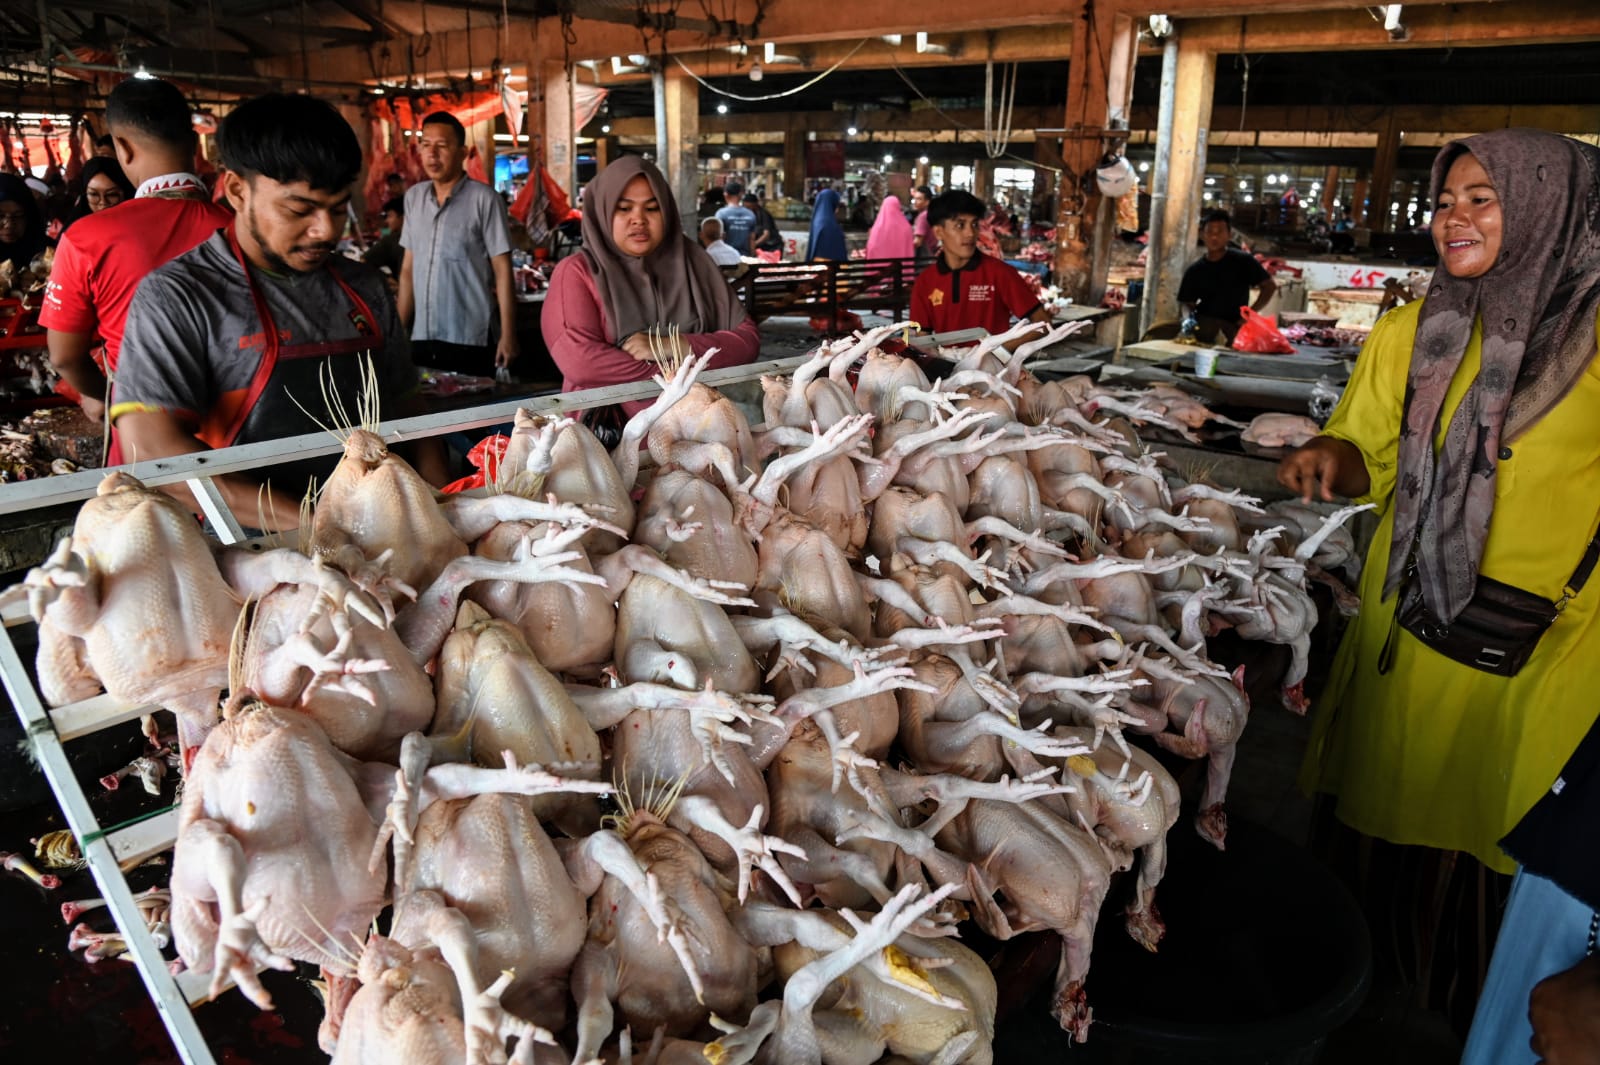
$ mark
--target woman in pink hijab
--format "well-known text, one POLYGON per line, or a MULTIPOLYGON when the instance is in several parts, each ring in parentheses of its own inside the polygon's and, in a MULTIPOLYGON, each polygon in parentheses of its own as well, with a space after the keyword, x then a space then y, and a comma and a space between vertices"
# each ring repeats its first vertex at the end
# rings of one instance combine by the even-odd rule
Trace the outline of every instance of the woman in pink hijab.
POLYGON ((866 258, 871 259, 900 258, 912 258, 915 253, 912 225, 905 218, 899 198, 890 194, 884 201, 869 234, 866 247, 866 258))

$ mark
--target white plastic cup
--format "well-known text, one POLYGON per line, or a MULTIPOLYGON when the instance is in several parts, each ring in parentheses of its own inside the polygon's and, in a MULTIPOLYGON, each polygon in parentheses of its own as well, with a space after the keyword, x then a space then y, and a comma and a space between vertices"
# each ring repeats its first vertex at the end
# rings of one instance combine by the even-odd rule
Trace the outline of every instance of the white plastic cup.
POLYGON ((1196 350, 1194 354, 1194 372, 1197 377, 1209 379, 1215 376, 1218 353, 1215 349, 1203 348, 1196 350))

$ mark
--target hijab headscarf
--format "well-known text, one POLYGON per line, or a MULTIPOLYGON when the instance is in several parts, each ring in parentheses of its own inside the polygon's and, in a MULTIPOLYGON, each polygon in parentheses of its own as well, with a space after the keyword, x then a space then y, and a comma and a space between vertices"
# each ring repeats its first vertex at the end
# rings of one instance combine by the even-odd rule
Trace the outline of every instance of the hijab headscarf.
POLYGON ((654 165, 638 156, 625 156, 606 166, 585 190, 581 225, 583 249, 606 319, 618 340, 639 332, 671 326, 686 334, 732 329, 742 323, 748 315, 719 269, 701 247, 684 236, 676 203, 664 175, 654 165), (665 234, 660 246, 641 258, 620 251, 611 240, 611 221, 624 189, 636 176, 645 176, 662 211, 665 234))
POLYGON ((115 158, 95 156, 83 165, 78 185, 79 190, 67 215, 68 225, 94 212, 87 201, 89 183, 95 176, 104 175, 110 178, 123 193, 124 202, 134 199, 135 190, 115 158))
POLYGON ((817 193, 810 229, 806 262, 821 258, 844 262, 848 257, 844 234, 836 216, 837 207, 840 201, 838 193, 831 189, 823 189, 817 193))
POLYGON ((912 258, 915 253, 915 240, 911 224, 906 220, 898 197, 890 195, 885 198, 869 234, 866 249, 868 259, 889 258, 912 258))
POLYGON ((1456 278, 1437 268, 1420 313, 1408 376, 1400 431, 1394 535, 1384 588, 1386 598, 1400 587, 1415 548, 1416 575, 1425 604, 1438 620, 1453 621, 1473 596, 1494 505, 1497 459, 1502 443, 1516 439, 1565 397, 1596 356, 1596 314, 1600 307, 1600 150, 1569 138, 1533 129, 1504 129, 1451 142, 1440 151, 1432 170, 1432 200, 1436 204, 1450 167, 1464 152, 1474 155, 1494 185, 1503 215, 1501 248, 1495 264, 1481 278, 1456 278), (1466 349, 1475 321, 1482 321, 1481 368, 1456 409, 1436 457, 1433 443, 1445 396, 1466 349))
POLYGON ((10 174, 0 173, 0 202, 12 202, 22 206, 25 222, 24 232, 20 238, 11 242, 0 241, 0 262, 10 261, 18 271, 26 269, 37 255, 45 248, 47 237, 41 212, 33 191, 19 178, 10 174))

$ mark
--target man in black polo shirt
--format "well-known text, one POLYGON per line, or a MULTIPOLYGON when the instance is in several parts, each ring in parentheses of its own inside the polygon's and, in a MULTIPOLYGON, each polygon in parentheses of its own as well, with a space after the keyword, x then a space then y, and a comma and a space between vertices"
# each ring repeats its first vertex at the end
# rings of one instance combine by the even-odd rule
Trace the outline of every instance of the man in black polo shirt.
POLYGON ((933 198, 927 210, 929 224, 943 246, 939 258, 919 275, 913 287, 910 311, 912 320, 931 332, 946 332, 980 326, 993 335, 1008 330, 1014 317, 1048 323, 1052 318, 1019 272, 1005 262, 985 256, 977 250, 978 224, 986 209, 981 200, 967 192, 956 190, 933 198))
POLYGON ((1259 296, 1251 308, 1258 311, 1267 305, 1276 289, 1275 282, 1251 254, 1229 246, 1232 233, 1230 216, 1226 211, 1212 210, 1203 217, 1201 233, 1207 253, 1186 270, 1177 296, 1186 316, 1197 318, 1201 340, 1210 341, 1220 330, 1231 343, 1242 321, 1240 308, 1248 303, 1250 287, 1259 286, 1259 296))

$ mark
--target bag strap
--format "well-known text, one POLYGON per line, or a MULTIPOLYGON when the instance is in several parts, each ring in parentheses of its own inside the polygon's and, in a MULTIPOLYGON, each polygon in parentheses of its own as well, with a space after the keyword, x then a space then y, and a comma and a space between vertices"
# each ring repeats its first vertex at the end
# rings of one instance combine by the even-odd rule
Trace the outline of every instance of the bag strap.
POLYGON ((1590 541, 1584 554, 1573 574, 1564 587, 1564 594, 1558 606, 1562 605, 1580 592, 1593 572, 1596 565, 1600 560, 1600 533, 1597 533, 1595 538, 1590 541))

